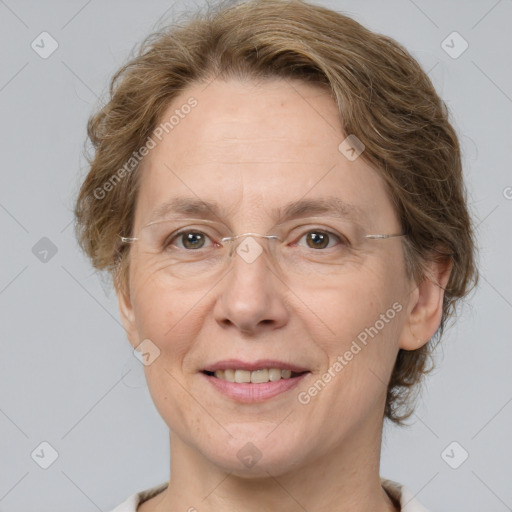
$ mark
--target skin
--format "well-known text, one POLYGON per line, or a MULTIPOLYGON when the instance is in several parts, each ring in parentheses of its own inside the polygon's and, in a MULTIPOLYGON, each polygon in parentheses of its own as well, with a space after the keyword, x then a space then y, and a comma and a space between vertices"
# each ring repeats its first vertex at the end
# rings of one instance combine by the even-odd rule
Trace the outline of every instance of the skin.
MULTIPOLYGON (((443 293, 450 272, 446 266, 432 264, 431 270, 441 287, 427 279, 419 285, 406 277, 400 237, 372 242, 365 254, 353 257, 346 271, 330 279, 312 278, 290 281, 270 269, 264 256, 249 264, 236 256, 220 281, 178 280, 148 260, 136 244, 132 245, 128 293, 118 292, 120 314, 132 347, 148 338, 160 348, 160 356, 144 370, 154 404, 170 430, 171 477, 168 489, 139 506, 139 511, 186 511, 193 507, 202 512, 279 510, 286 512, 305 510, 351 512, 396 510, 382 487, 379 474, 381 439, 386 387, 399 349, 415 350, 433 336, 441 320, 443 293), (207 364, 230 358, 249 360, 272 358, 303 365, 312 371, 296 389, 261 403, 240 404, 216 391, 200 372, 207 364), (364 328, 373 325, 397 301, 403 308, 307 406, 297 402, 298 391, 307 389, 324 374, 364 328), (236 454, 247 442, 252 442, 263 456, 253 467, 245 467, 236 454)), ((145 158, 135 216, 135 233, 146 224, 153 209, 173 197, 194 195, 201 199, 218 201, 227 211, 224 220, 236 234, 248 232, 267 234, 276 221, 270 214, 272 208, 306 196, 312 199, 334 194, 364 210, 371 233, 398 233, 401 228, 381 178, 361 157, 351 162, 337 149, 344 138, 335 102, 325 89, 295 81, 271 80, 262 83, 214 80, 208 87, 201 83, 188 88, 169 107, 165 120, 192 95, 199 103, 145 158)))

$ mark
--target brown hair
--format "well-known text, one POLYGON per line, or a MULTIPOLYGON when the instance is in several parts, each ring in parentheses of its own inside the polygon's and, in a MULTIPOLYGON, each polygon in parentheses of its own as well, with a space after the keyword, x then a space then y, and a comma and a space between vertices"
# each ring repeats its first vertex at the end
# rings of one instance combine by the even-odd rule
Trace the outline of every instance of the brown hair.
POLYGON ((362 157, 379 171, 385 181, 403 229, 409 235, 403 239, 407 274, 419 281, 428 277, 426 262, 436 258, 450 259, 453 267, 445 290, 442 319, 434 337, 416 351, 399 351, 387 392, 385 417, 400 425, 413 413, 413 406, 423 375, 429 372, 427 360, 432 357, 434 339, 439 341, 448 318, 454 316, 456 303, 469 293, 478 280, 472 222, 467 207, 459 143, 455 132, 449 121, 449 112, 427 75, 413 57, 393 39, 370 31, 351 18, 331 10, 299 0, 257 0, 238 3, 224 2, 154 32, 142 42, 137 52, 111 79, 109 101, 88 120, 88 135, 94 149, 94 157, 88 157, 90 170, 82 185, 75 208, 77 238, 96 269, 111 271, 117 289, 128 290, 128 252, 122 251, 117 242, 120 234, 130 236, 138 187, 138 161, 134 157, 151 135, 171 101, 192 84, 219 78, 252 79, 279 78, 303 80, 328 87, 337 103, 344 132, 360 139, 366 147, 362 157))

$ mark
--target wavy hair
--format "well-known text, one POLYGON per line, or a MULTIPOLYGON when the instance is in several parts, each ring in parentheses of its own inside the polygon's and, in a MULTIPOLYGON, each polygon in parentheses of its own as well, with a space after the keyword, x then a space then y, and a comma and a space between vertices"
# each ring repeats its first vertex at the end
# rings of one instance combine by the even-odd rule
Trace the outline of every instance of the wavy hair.
POLYGON ((75 208, 77 239, 97 270, 110 270, 117 289, 127 290, 129 253, 116 242, 120 233, 131 233, 138 188, 139 162, 120 177, 118 172, 148 140, 170 103, 189 86, 215 79, 254 79, 279 78, 301 80, 328 88, 336 102, 344 133, 356 135, 366 147, 362 157, 378 171, 383 178, 406 236, 403 245, 407 274, 419 282, 428 278, 427 265, 430 260, 449 260, 453 268, 445 290, 441 323, 433 338, 419 349, 410 351, 400 350, 388 385, 384 416, 400 426, 413 412, 413 406, 423 376, 433 368, 432 354, 449 318, 455 316, 455 306, 477 284, 476 254, 472 221, 468 209, 458 137, 450 122, 448 109, 436 92, 428 76, 404 47, 389 37, 372 32, 351 18, 335 11, 300 0, 251 0, 240 2, 222 2, 152 32, 111 79, 108 101, 91 116, 88 122, 88 134, 94 153, 88 157, 90 169, 80 189, 75 208), (112 186, 106 194, 98 194, 108 181, 112 186), (112 184, 112 177, 117 171, 118 180, 112 184))

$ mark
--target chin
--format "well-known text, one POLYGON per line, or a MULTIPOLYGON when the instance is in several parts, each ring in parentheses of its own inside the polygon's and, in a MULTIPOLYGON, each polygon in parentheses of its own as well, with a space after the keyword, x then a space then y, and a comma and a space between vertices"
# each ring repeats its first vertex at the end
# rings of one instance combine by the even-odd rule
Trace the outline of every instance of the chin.
POLYGON ((212 450, 210 445, 203 453, 215 466, 238 477, 250 479, 266 478, 284 474, 300 465, 301 461, 306 455, 303 450, 306 441, 297 444, 283 443, 283 438, 289 440, 289 436, 280 437, 269 435, 266 430, 263 434, 260 430, 254 437, 249 434, 230 438, 228 442, 219 442, 218 447, 223 447, 222 451, 218 449, 212 450))

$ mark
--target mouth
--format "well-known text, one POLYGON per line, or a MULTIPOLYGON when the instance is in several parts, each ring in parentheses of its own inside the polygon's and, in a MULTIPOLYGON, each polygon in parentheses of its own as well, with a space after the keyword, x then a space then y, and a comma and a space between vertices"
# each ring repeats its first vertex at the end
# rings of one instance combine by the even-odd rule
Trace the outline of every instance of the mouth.
POLYGON ((252 371, 241 369, 229 368, 224 370, 218 370, 214 371, 202 370, 205 375, 229 382, 241 384, 245 383, 260 384, 264 384, 270 382, 276 382, 283 379, 287 380, 296 378, 310 372, 306 371, 295 372, 288 369, 272 368, 264 368, 252 371))
POLYGON ((298 366, 274 360, 261 360, 253 363, 249 363, 238 360, 227 360, 207 367, 200 372, 213 389, 237 402, 246 403, 261 402, 285 393, 298 385, 311 371, 298 366))

